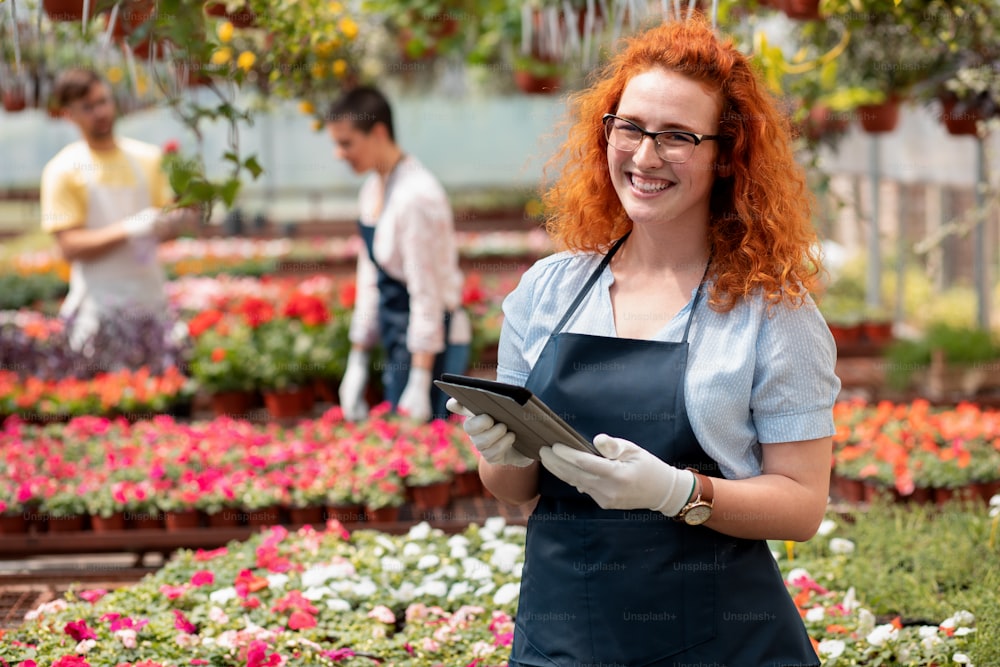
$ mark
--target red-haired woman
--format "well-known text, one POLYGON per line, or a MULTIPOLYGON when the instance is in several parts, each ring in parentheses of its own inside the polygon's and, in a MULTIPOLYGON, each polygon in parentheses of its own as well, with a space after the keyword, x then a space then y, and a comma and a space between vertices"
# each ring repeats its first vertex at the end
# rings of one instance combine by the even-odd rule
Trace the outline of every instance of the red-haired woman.
POLYGON ((814 534, 825 512, 831 459, 832 407, 839 390, 832 336, 809 296, 820 269, 809 219, 809 197, 790 146, 788 125, 745 57, 701 19, 659 26, 631 39, 589 89, 573 97, 573 123, 559 159, 560 175, 547 194, 551 233, 568 249, 536 263, 506 300, 497 379, 528 387, 595 444, 603 458, 556 443, 542 449, 540 463, 518 453, 505 426, 451 401, 451 410, 468 415, 464 427, 483 455, 479 473, 496 497, 515 504, 535 503, 528 530, 511 665, 816 665, 820 664, 765 539, 806 540, 814 534))

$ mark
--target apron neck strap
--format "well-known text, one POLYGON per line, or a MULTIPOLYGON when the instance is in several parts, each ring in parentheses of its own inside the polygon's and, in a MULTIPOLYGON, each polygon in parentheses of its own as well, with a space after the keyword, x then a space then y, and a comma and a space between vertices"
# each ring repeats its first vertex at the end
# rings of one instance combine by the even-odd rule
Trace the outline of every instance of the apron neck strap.
POLYGON ((618 240, 604 257, 598 267, 593 271, 588 280, 580 290, 560 321, 553 332, 553 335, 560 333, 573 314, 610 262, 612 258, 630 234, 630 230, 618 240))
POLYGON ((683 335, 682 342, 687 342, 694 312, 699 303, 704 290, 705 283, 712 260, 712 254, 710 253, 703 275, 698 287, 695 295, 692 301, 691 307, 683 335))

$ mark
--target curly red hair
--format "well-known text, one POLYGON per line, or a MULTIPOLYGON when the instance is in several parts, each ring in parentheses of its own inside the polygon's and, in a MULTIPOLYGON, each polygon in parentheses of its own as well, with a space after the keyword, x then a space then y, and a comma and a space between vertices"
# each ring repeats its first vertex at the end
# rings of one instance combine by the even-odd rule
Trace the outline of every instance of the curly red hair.
POLYGON ((542 197, 548 211, 547 229, 557 243, 571 250, 602 252, 632 227, 613 186, 607 167, 607 143, 601 129, 603 113, 614 113, 630 78, 657 67, 679 72, 717 92, 721 100, 719 164, 729 164, 724 176, 717 172, 711 195, 709 234, 716 278, 710 293, 710 304, 720 313, 732 309, 739 300, 759 291, 772 306, 782 301, 799 306, 810 291, 818 286, 821 267, 815 248, 816 236, 811 224, 811 195, 806 187, 804 173, 793 157, 790 125, 746 58, 730 41, 720 39, 702 15, 683 22, 669 22, 628 38, 623 49, 598 73, 593 86, 570 97, 571 116, 568 137, 550 164, 558 165, 558 178, 542 197))

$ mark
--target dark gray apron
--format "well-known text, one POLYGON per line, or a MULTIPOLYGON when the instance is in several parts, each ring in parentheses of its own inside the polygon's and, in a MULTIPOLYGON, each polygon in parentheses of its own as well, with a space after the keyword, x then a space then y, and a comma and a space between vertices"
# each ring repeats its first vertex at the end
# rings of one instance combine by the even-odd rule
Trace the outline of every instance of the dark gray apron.
MULTIPOLYGON (((705 527, 692 527, 649 510, 603 510, 591 499, 542 468, 539 475, 540 501, 528 521, 525 557, 510 666, 670 666, 692 664, 763 667, 820 665, 766 542, 728 537, 705 527)), ((622 243, 624 236, 609 252, 558 323, 525 384, 589 440, 601 432, 633 441, 673 466, 695 468, 705 474, 720 478, 719 466, 700 447, 687 417, 683 390, 692 317, 702 297, 702 286, 697 289, 681 342, 662 342, 561 332, 622 243)))
MULTIPOLYGON (((395 409, 405 388, 410 368, 410 354, 405 341, 410 317, 410 299, 406 285, 388 274, 375 259, 373 250, 375 227, 363 225, 359 220, 358 228, 367 250, 368 255, 377 270, 377 286, 379 295, 378 312, 378 323, 380 338, 385 356, 381 372, 385 398, 395 409)), ((435 356, 431 378, 438 378, 444 372, 460 374, 466 371, 470 349, 467 344, 455 344, 450 342, 450 323, 451 313, 446 311, 444 317, 445 350, 435 356)), ((430 389, 432 418, 447 419, 450 414, 445 407, 448 396, 432 384, 430 389)), ((383 211, 388 201, 392 184, 391 176, 383 198, 383 211)))

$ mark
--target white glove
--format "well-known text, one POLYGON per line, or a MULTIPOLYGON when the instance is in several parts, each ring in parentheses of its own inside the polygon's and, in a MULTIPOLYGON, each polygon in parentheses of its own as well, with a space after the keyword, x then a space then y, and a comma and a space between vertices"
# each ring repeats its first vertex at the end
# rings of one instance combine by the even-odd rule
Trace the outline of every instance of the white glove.
POLYGON ((691 471, 675 468, 628 440, 600 434, 592 442, 605 458, 577 450, 560 443, 540 449, 541 463, 553 474, 582 492, 588 494, 604 509, 651 509, 671 517, 676 516, 688 501, 694 489, 694 475, 691 471))
POLYGON ((430 370, 411 366, 406 385, 400 397, 397 408, 401 413, 415 419, 426 421, 431 417, 430 392, 431 382, 431 375, 430 370))
POLYGON ((162 213, 161 209, 151 207, 147 207, 123 220, 123 226, 126 233, 130 238, 149 236, 153 234, 162 213))
POLYGON ((352 349, 349 354, 345 372, 339 387, 338 397, 345 419, 349 421, 358 421, 366 418, 368 414, 368 406, 364 398, 369 372, 369 352, 361 350, 352 349))
POLYGON ((487 414, 476 415, 466 408, 454 398, 450 398, 445 405, 450 412, 468 417, 462 426, 474 445, 488 463, 495 465, 505 465, 519 467, 526 467, 532 464, 535 460, 525 456, 513 448, 516 435, 508 431, 505 424, 496 422, 487 414))

